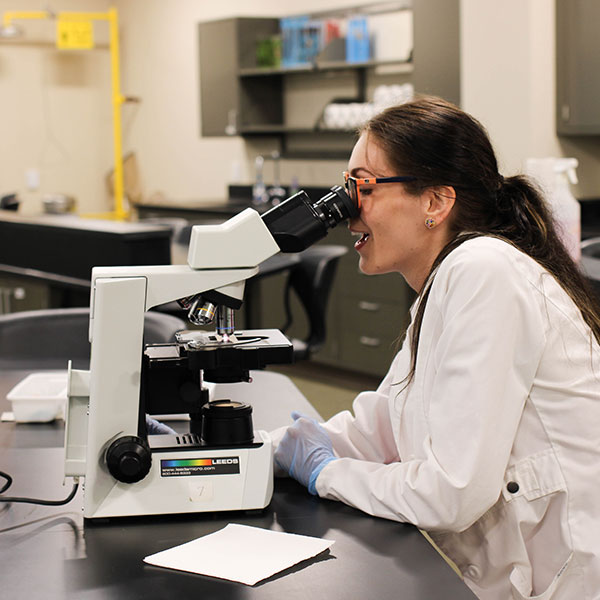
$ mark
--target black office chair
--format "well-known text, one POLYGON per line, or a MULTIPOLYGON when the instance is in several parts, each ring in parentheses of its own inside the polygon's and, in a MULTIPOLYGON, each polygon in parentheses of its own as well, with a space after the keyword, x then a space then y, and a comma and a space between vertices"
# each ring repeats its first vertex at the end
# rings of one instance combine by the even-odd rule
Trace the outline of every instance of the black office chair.
POLYGON ((598 299, 600 302, 600 237, 592 237, 581 242, 581 267, 598 299))
MULTIPOLYGON (((89 317, 89 308, 64 308, 18 312, 0 316, 0 369, 66 369, 68 360, 72 360, 75 368, 89 369, 90 345, 88 339, 89 317)), ((156 312, 147 312, 145 316, 144 343, 159 343, 173 341, 175 332, 186 328, 185 322, 173 316, 156 312)))
POLYGON ((293 316, 291 306, 291 293, 294 292, 300 301, 308 319, 308 335, 303 339, 291 338, 293 346, 295 360, 305 360, 309 358, 322 347, 326 339, 326 332, 327 308, 331 290, 339 259, 347 252, 348 248, 338 245, 327 245, 323 244, 312 247, 301 253, 299 262, 290 272, 284 293, 284 305, 286 317, 286 322, 282 328, 284 334, 288 331, 293 321, 293 316))

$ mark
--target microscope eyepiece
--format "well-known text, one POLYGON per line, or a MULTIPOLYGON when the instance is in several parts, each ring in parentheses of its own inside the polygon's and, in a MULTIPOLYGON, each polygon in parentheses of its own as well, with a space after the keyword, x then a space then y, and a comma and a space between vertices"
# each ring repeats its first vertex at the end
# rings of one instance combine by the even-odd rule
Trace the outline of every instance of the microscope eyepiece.
POLYGON ((333 186, 331 191, 314 203, 304 191, 300 191, 283 202, 277 205, 262 216, 263 221, 269 230, 282 252, 298 252, 304 250, 327 235, 329 229, 350 218, 358 216, 358 210, 350 198, 341 186, 333 186))
POLYGON ((327 222, 328 228, 333 228, 339 223, 347 219, 358 216, 359 213, 354 203, 342 187, 338 185, 332 187, 330 192, 317 201, 313 206, 323 221, 327 222))

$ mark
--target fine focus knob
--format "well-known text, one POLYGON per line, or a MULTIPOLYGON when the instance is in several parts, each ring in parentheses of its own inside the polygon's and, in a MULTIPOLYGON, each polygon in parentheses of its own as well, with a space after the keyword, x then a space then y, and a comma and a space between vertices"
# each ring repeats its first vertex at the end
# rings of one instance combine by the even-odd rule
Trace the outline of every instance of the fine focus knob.
POLYGON ((109 447, 106 454, 106 463, 109 471, 113 477, 119 481, 126 483, 134 483, 143 479, 149 472, 151 465, 151 451, 146 441, 139 437, 135 436, 124 436, 114 441, 109 447))

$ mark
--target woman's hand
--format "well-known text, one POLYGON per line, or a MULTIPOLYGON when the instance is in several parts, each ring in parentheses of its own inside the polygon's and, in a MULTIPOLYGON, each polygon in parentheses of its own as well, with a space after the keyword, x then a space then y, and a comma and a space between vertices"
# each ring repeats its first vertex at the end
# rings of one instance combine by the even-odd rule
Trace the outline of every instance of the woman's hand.
POLYGON ((322 469, 330 462, 335 459, 331 441, 325 430, 313 419, 304 416, 294 411, 291 415, 295 422, 289 427, 280 442, 274 456, 276 464, 292 477, 307 487, 311 494, 316 495, 316 480, 322 469))
POLYGON ((177 434, 174 430, 167 425, 159 421, 152 418, 146 414, 145 418, 147 434, 149 435, 170 434, 177 434))

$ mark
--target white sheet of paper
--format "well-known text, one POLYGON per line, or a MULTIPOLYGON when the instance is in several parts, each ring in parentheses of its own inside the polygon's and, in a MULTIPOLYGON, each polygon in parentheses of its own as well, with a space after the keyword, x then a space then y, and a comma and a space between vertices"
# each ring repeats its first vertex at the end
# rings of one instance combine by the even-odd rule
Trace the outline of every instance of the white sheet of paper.
POLYGON ((269 530, 237 524, 228 524, 225 528, 176 547, 145 557, 144 562, 153 565, 220 578, 252 585, 302 561, 313 557, 332 546, 335 541, 269 530))

